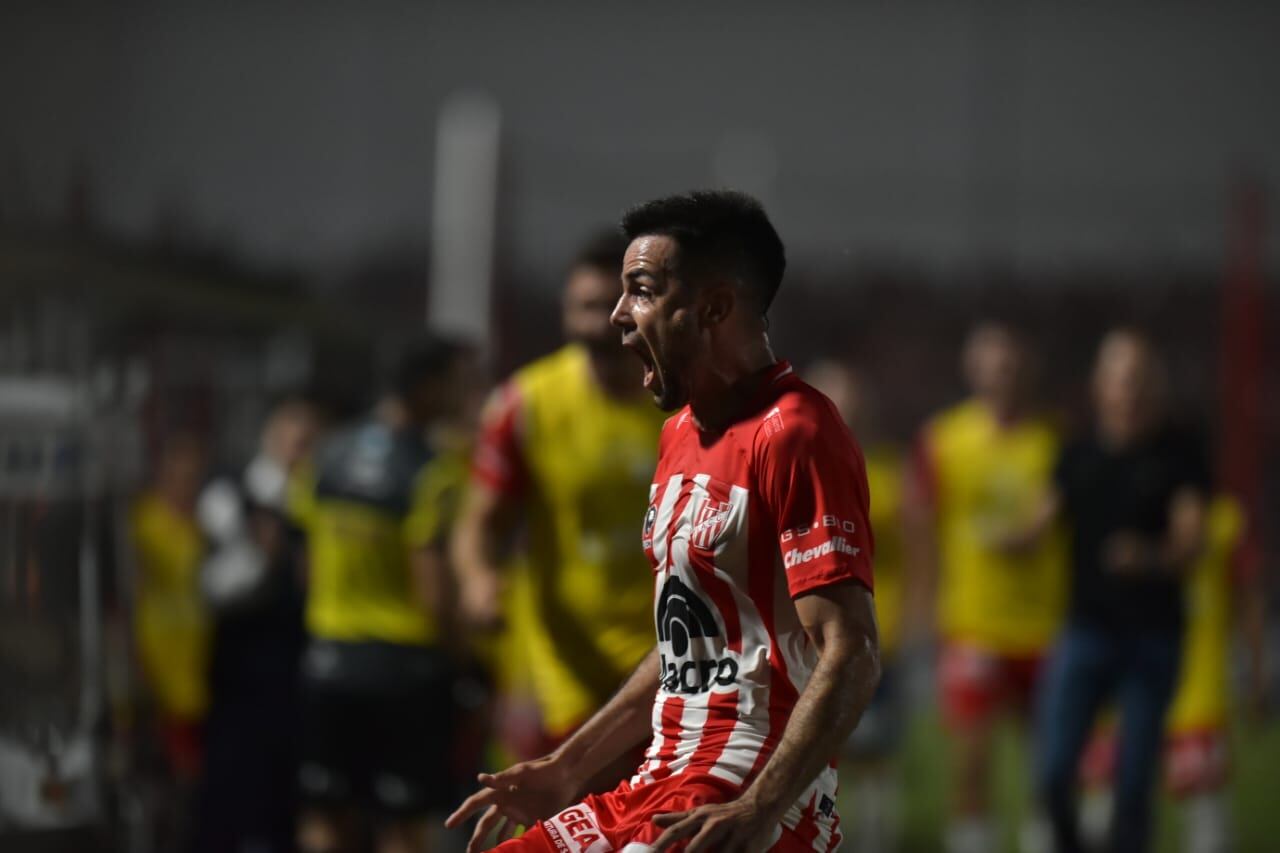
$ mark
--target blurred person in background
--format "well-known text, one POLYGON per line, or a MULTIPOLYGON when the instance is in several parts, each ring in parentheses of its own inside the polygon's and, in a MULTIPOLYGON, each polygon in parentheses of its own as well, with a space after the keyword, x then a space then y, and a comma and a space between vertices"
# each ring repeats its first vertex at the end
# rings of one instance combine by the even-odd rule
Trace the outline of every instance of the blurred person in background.
POLYGON ((185 849, 188 802, 201 768, 203 727, 209 703, 208 668, 210 617, 200 589, 199 572, 206 545, 196 519, 196 501, 205 476, 207 460, 206 442, 192 433, 179 431, 163 442, 151 486, 137 499, 130 516, 131 542, 136 562, 134 625, 136 650, 169 781, 176 784, 176 801, 161 804, 161 840, 175 849, 185 849))
MULTIPOLYGON (((1256 569, 1242 565, 1238 548, 1244 537, 1246 520, 1238 500, 1220 493, 1209 501, 1204 549, 1188 575, 1186 593, 1186 631, 1178 687, 1166 719, 1164 770, 1166 788, 1182 805, 1184 853, 1225 853, 1235 848, 1227 791, 1230 774, 1230 748, 1228 722, 1231 710, 1230 668, 1233 622, 1240 623, 1243 644, 1249 654, 1249 702, 1252 708, 1260 704, 1261 638, 1259 622, 1263 602, 1256 569)), ((1082 805, 1082 832, 1098 845, 1104 841, 1111 815, 1111 791, 1117 743, 1113 724, 1097 731, 1084 757, 1085 800, 1082 805)))
POLYGON ((210 674, 211 702, 207 728, 207 753, 197 826, 197 849, 214 853, 281 853, 292 850, 296 818, 298 695, 298 665, 304 643, 301 532, 286 515, 288 480, 311 451, 320 424, 316 408, 305 399, 290 396, 273 405, 263 426, 258 453, 239 474, 217 478, 201 492, 197 515, 211 548, 203 566, 202 586, 215 616, 210 674))
MULTIPOLYGON (((665 416, 651 405, 642 387, 640 366, 621 347, 609 316, 621 293, 620 272, 626 241, 618 232, 606 232, 586 243, 572 263, 564 289, 562 319, 567 345, 515 372, 490 398, 484 410, 471 482, 453 541, 465 612, 474 624, 491 629, 504 620, 516 628, 541 716, 541 733, 514 749, 520 759, 549 752, 603 705, 653 645, 651 573, 637 544, 636 518, 646 506, 659 433, 665 416), (503 571, 519 539, 519 595, 505 599, 503 571), (504 600, 520 612, 503 612, 504 600)), ((627 768, 606 768, 592 787, 610 787, 627 768)))
POLYGON ((843 362, 822 359, 806 369, 804 379, 833 402, 849 428, 862 442, 871 499, 869 520, 875 535, 875 605, 881 648, 881 678, 876 694, 844 748, 844 768, 853 779, 850 798, 855 811, 853 825, 849 829, 852 849, 869 853, 887 853, 897 850, 901 815, 899 782, 894 764, 903 739, 908 717, 905 677, 897 657, 902 631, 904 592, 902 491, 907 468, 905 454, 878 431, 873 390, 861 374, 843 362))
POLYGON ((1040 783, 1059 853, 1083 850, 1076 804, 1080 758, 1098 715, 1112 698, 1120 710, 1115 795, 1108 849, 1121 853, 1142 853, 1149 848, 1153 792, 1167 712, 1180 666, 1184 623, 1183 580, 1202 552, 1210 477, 1206 455, 1198 438, 1171 425, 1162 409, 1162 369, 1149 340, 1131 329, 1109 332, 1099 347, 1093 377, 1095 428, 1065 447, 1056 465, 1053 485, 1020 538, 1035 542, 1061 517, 1070 526, 1071 586, 1068 624, 1055 649, 1045 681, 1039 720, 1040 783))
POLYGON ((451 763, 457 719, 453 701, 454 670, 449 651, 456 637, 440 519, 430 465, 434 454, 425 437, 462 404, 472 353, 468 346, 440 337, 423 337, 398 360, 388 392, 369 417, 329 438, 291 484, 290 509, 305 533, 308 570, 305 622, 309 639, 302 666, 302 735, 299 780, 303 802, 297 840, 304 853, 358 850, 361 838, 372 832, 381 853, 428 850, 432 845, 431 818, 452 801, 451 763))
MULTIPOLYGON (((936 599, 939 658, 938 667, 943 721, 952 742, 951 812, 944 845, 950 853, 979 853, 995 849, 997 836, 989 813, 995 724, 1010 711, 1027 724, 1043 660, 1061 624, 1065 598, 1065 549, 1061 537, 1053 529, 1017 548, 1009 541, 1028 524, 1050 482, 1060 440, 1053 422, 1031 409, 1025 344, 1011 327, 987 321, 971 330, 963 349, 962 366, 973 396, 933 417, 921 431, 911 483, 909 514, 913 585, 919 610, 936 599)), ((1020 845, 1024 851, 1039 851, 1047 845, 1047 830, 1042 819, 1032 818, 1021 829, 1020 845)))
POLYGON ((520 823, 530 829, 498 847, 505 852, 715 850, 828 851, 840 843, 835 756, 872 697, 879 677, 877 629, 871 593, 873 544, 861 451, 829 401, 802 381, 770 350, 766 316, 785 270, 785 248, 758 201, 740 193, 712 190, 662 198, 628 210, 623 227, 632 239, 624 258, 622 294, 611 316, 627 347, 644 363, 643 385, 659 408, 676 412, 663 427, 640 544, 650 565, 656 644, 607 704, 551 754, 478 779, 484 785, 449 817, 451 827, 483 810, 467 851, 483 849, 492 831, 507 839, 520 823), (644 761, 611 791, 579 800, 582 784, 647 741, 644 761))
POLYGON ((208 708, 207 669, 210 621, 199 587, 199 567, 206 546, 195 517, 196 502, 205 474, 207 455, 204 442, 191 433, 179 433, 166 441, 160 452, 153 483, 134 505, 131 516, 131 532, 138 568, 135 616, 135 635, 145 683, 158 718, 164 751, 171 769, 179 779, 193 780, 199 770, 203 721, 208 708))

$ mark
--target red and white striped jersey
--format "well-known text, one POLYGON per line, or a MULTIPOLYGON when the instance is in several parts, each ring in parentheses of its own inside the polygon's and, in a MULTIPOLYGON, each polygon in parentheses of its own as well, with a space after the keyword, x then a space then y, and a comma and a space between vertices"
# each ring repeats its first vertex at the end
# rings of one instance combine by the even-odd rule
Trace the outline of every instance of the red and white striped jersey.
MULTIPOLYGON (((787 363, 774 366, 746 414, 720 434, 705 433, 696 426, 688 406, 667 421, 661 437, 657 467, 643 527, 643 546, 654 569, 656 626, 661 663, 661 678, 653 715, 653 740, 632 784, 641 785, 678 774, 709 774, 741 787, 749 783, 769 759, 818 658, 798 618, 793 598, 850 578, 872 588, 873 537, 867 521, 869 500, 862 453, 830 401, 796 377, 787 363)), ((784 825, 812 832, 817 850, 835 839, 836 772, 833 765, 819 776, 783 820, 784 825)))

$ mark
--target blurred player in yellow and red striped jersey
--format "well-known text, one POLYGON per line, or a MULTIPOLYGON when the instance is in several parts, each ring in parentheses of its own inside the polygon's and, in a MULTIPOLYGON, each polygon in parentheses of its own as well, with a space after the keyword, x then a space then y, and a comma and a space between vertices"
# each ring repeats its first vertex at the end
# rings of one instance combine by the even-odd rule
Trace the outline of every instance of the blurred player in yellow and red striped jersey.
MULTIPOLYGON (((1055 424, 1030 409, 1026 347, 1012 329, 990 321, 974 328, 965 344, 962 364, 973 396, 931 418, 920 433, 910 498, 911 546, 922 601, 935 600, 940 649, 939 674, 943 715, 955 746, 951 825, 947 832, 948 851, 992 850, 996 842, 987 816, 993 725, 1002 713, 1013 710, 1025 721, 1044 657, 1062 622, 1066 599, 1066 544, 1056 528, 1033 542, 1014 542, 1049 488, 1060 441, 1055 424)), ((1044 832, 1030 824, 1025 832, 1044 832)))
POLYGON ((593 240, 572 264, 563 298, 563 321, 569 344, 519 370, 492 395, 483 414, 471 481, 454 538, 454 559, 460 575, 463 607, 472 621, 492 628, 505 621, 524 658, 541 716, 542 735, 518 750, 526 757, 547 752, 601 706, 653 645, 651 575, 639 543, 638 518, 643 515, 664 415, 653 408, 642 387, 640 368, 622 348, 608 318, 622 290, 619 275, 626 242, 612 233, 593 240), (508 566, 508 558, 519 535, 518 559, 508 566))
MULTIPOLYGON (((1231 808, 1224 795, 1229 780, 1230 758, 1228 725, 1232 712, 1230 657, 1235 616, 1249 611, 1256 575, 1237 559, 1247 523, 1240 503, 1228 495, 1217 495, 1209 504, 1204 549, 1186 578, 1186 629, 1178 688, 1168 713, 1164 761, 1166 788, 1184 804, 1184 849, 1189 853, 1212 853, 1232 848, 1231 808)), ((1110 809, 1107 791, 1114 773, 1116 742, 1114 721, 1108 721, 1095 736, 1081 766, 1085 784, 1091 789, 1085 801, 1084 818, 1087 833, 1100 836, 1105 829, 1110 809)))
POLYGON ((829 398, 863 446, 867 480, 871 497, 869 522, 875 534, 875 608, 879 631, 882 675, 875 696, 843 750, 846 767, 853 775, 851 798, 855 815, 849 836, 853 849, 867 853, 881 853, 898 849, 899 791, 891 761, 901 745, 908 717, 905 677, 899 655, 903 639, 905 584, 903 553, 903 489, 908 467, 905 453, 880 435, 873 388, 857 370, 842 362, 825 360, 814 363, 805 371, 804 379, 829 398))

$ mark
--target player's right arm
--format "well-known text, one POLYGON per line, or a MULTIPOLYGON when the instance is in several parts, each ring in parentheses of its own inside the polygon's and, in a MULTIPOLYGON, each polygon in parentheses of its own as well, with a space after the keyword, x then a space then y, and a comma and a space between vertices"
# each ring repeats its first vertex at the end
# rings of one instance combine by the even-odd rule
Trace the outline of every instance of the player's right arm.
POLYGON ((510 382, 495 391, 487 402, 477 443, 470 486, 467 490, 452 537, 452 560, 458 575, 460 601, 465 617, 476 626, 495 628, 501 619, 502 562, 520 524, 523 492, 527 474, 519 435, 521 402, 515 383, 510 382))
POLYGON ((501 563, 507 545, 513 537, 519 522, 519 503, 482 485, 473 485, 464 501, 452 539, 452 557, 458 576, 460 601, 466 620, 479 627, 494 628, 501 622, 501 597, 503 586, 501 563))
POLYGON ((573 802, 584 782, 648 739, 651 733, 651 716, 659 679, 659 655, 656 646, 644 659, 614 696, 564 743, 550 755, 514 766, 496 774, 480 774, 477 779, 484 787, 464 801, 446 821, 446 828, 456 828, 476 812, 484 811, 468 844, 467 853, 482 850, 490 834, 497 830, 499 840, 510 835, 520 825, 527 826, 553 815, 573 802))

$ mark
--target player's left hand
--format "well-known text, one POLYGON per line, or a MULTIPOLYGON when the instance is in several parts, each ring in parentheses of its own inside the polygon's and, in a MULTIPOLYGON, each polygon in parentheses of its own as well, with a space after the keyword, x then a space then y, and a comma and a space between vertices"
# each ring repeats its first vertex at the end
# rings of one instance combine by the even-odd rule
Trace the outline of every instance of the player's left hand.
POLYGON ((653 846, 654 851, 667 850, 687 840, 686 852, 714 851, 726 853, 755 853, 766 850, 774 840, 772 830, 778 819, 775 815, 766 813, 745 797, 727 803, 706 805, 687 811, 657 815, 653 819, 654 824, 666 829, 653 846))

